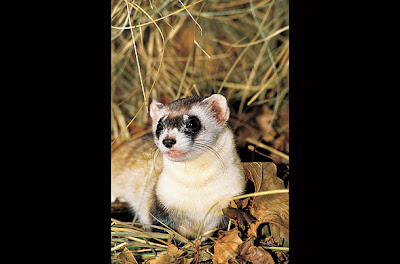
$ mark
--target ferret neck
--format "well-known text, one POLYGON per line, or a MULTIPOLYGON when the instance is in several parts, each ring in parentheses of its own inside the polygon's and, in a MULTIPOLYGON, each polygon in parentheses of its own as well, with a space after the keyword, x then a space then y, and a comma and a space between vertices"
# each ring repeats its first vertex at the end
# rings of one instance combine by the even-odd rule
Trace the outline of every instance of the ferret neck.
POLYGON ((177 162, 169 160, 167 157, 163 157, 164 163, 164 170, 166 170, 166 175, 173 177, 182 182, 187 182, 192 185, 194 182, 203 182, 224 170, 237 156, 236 150, 235 149, 232 131, 227 127, 225 127, 219 136, 216 143, 213 147, 213 151, 206 151, 193 159, 185 161, 177 162))

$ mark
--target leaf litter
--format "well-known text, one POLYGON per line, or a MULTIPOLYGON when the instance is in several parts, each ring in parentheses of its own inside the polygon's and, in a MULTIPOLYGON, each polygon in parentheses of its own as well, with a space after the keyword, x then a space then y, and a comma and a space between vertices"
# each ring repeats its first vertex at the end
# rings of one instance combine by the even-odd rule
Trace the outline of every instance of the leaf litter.
MULTIPOLYGON (((148 239, 142 235, 141 240, 146 242, 140 243, 122 239, 124 235, 112 235, 112 241, 128 241, 118 253, 114 251, 113 263, 135 263, 168 264, 176 263, 183 264, 197 263, 218 264, 243 263, 264 264, 281 264, 289 262, 289 196, 288 192, 265 195, 256 195, 263 192, 286 189, 283 180, 277 177, 277 166, 271 162, 246 162, 242 164, 251 190, 253 188, 254 193, 250 193, 245 197, 231 201, 230 207, 224 209, 222 213, 230 219, 230 223, 224 230, 220 229, 209 240, 202 242, 197 239, 191 244, 175 239, 174 234, 170 233, 166 242, 166 234, 162 232, 157 240, 163 242, 168 246, 150 242, 152 237, 157 237, 157 229, 149 233, 148 239)), ((121 222, 113 218, 112 230, 120 229, 126 231, 131 223, 121 222)), ((148 232, 134 226, 144 234, 148 232)))

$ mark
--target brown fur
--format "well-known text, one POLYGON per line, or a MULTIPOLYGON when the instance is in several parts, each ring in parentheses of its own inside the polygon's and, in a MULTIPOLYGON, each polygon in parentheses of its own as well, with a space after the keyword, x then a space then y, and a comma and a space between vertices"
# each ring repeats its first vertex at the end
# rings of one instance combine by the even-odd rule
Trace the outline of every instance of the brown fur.
MULTIPOLYGON (((140 138, 124 143, 114 150, 111 156, 111 173, 112 199, 119 197, 123 200, 130 201, 135 200, 137 205, 139 205, 142 193, 145 195, 142 200, 143 211, 138 210, 136 213, 140 216, 145 215, 147 211, 146 208, 151 210, 154 206, 154 191, 158 176, 162 170, 162 159, 161 155, 158 155, 154 164, 153 172, 149 175, 151 170, 155 153, 157 149, 154 144, 152 134, 148 134, 140 138), (142 175, 140 179, 131 176, 133 175, 142 175)), ((151 224, 151 218, 149 216, 142 219, 145 224, 151 224)))

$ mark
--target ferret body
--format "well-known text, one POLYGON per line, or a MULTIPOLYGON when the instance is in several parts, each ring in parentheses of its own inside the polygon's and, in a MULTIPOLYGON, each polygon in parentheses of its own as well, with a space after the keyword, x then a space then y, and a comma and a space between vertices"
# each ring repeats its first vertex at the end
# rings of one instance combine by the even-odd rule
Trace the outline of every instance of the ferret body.
MULTIPOLYGON (((214 204, 221 200, 242 194, 245 188, 246 181, 240 160, 237 154, 232 130, 225 124, 229 117, 229 110, 225 97, 216 94, 207 98, 203 97, 188 97, 164 105, 154 100, 150 106, 150 114, 152 119, 153 143, 149 134, 141 138, 121 145, 112 154, 111 162, 112 190, 112 200, 119 198, 129 203, 143 224, 153 224, 151 214, 187 238, 195 238, 203 219, 214 204), (155 145, 159 151, 158 156, 156 150, 155 145)), ((206 232, 220 226, 227 219, 219 213, 222 209, 228 206, 230 202, 221 202, 210 211, 204 223, 202 231, 206 232)))

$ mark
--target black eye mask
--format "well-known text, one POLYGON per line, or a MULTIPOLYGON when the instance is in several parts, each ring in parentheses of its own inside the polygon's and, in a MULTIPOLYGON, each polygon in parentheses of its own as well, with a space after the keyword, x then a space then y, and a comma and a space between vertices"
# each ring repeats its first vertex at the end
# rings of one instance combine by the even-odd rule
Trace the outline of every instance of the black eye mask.
POLYGON ((194 138, 202 128, 200 120, 195 116, 190 116, 186 122, 184 132, 187 135, 193 140, 194 138))
POLYGON ((167 118, 163 117, 159 119, 155 133, 158 139, 162 131, 166 128, 172 129, 174 128, 178 128, 178 130, 184 133, 193 141, 195 136, 196 136, 201 129, 202 127, 201 123, 198 117, 194 116, 189 116, 186 121, 182 116, 179 116, 171 118, 167 117, 167 118))
POLYGON ((159 123, 158 121, 157 127, 155 133, 157 138, 159 138, 159 137, 161 133, 164 128, 163 121, 162 123, 163 118, 160 118, 159 123))

